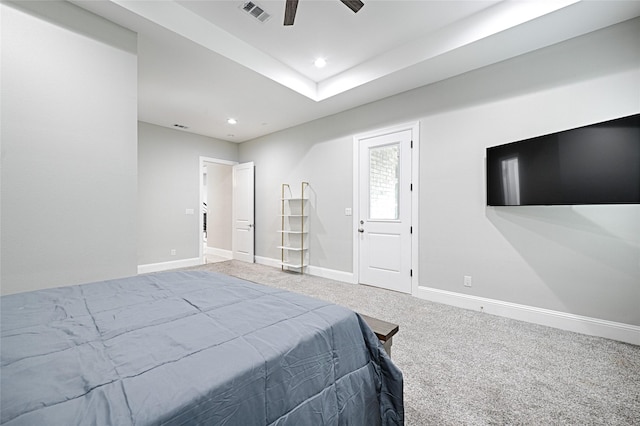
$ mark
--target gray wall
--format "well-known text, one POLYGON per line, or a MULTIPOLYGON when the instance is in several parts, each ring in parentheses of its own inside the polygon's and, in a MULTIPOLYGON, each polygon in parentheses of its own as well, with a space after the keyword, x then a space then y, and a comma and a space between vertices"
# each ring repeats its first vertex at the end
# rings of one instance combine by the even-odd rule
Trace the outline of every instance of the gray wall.
POLYGON ((232 250, 232 190, 233 192, 232 166, 218 163, 206 162, 207 176, 207 196, 208 204, 207 227, 207 247, 214 248, 230 251, 232 250))
POLYGON ((18 6, 7 2, 0 5, 2 18, 1 207, 1 289, 4 294, 132 275, 136 273, 136 169, 137 59, 135 34, 70 4, 62 2, 21 2, 18 6))
POLYGON ((199 157, 201 156, 236 162, 238 153, 238 144, 232 143, 140 122, 138 136, 138 265, 144 265, 198 258, 201 235, 199 227, 199 217, 201 209, 199 195, 201 176, 199 157), (190 215, 186 214, 187 209, 193 209, 194 214, 190 215), (171 249, 176 250, 176 255, 171 255, 171 249))
POLYGON ((287 181, 295 190, 302 179, 311 182, 310 259, 313 266, 348 272, 352 270, 352 225, 343 208, 352 206, 352 135, 390 125, 418 120, 421 126, 419 267, 420 285, 640 326, 640 240, 640 205, 605 206, 486 208, 484 196, 484 149, 493 145, 640 112, 640 82, 639 19, 425 87, 239 145, 141 123, 136 153, 136 64, 135 35, 66 3, 21 3, 19 7, 40 8, 28 16, 12 5, 2 4, 2 137, 0 271, 3 293, 130 275, 141 265, 198 257, 199 242, 199 156, 256 162, 256 255, 277 260, 280 184, 287 181), (462 275, 473 275, 473 288, 463 288, 462 275))
MULTIPOLYGON (((280 215, 281 183, 289 183, 294 197, 300 197, 300 181, 309 181, 308 196, 310 237, 309 241, 310 265, 342 271, 350 271, 352 266, 351 217, 344 216, 344 208, 352 205, 352 137, 348 128, 343 134, 337 134, 325 126, 334 124, 329 120, 321 120, 261 138, 255 141, 240 144, 241 162, 255 161, 255 256, 280 259, 280 251, 276 248, 281 242, 278 230, 281 225, 280 215)), ((340 121, 340 127, 344 129, 344 124, 340 121)))
POLYGON ((636 45, 640 35, 640 18, 529 54, 301 126, 241 144, 239 160, 256 162, 256 255, 277 259, 278 202, 281 182, 295 183, 302 179, 311 181, 312 197, 310 264, 340 271, 352 271, 352 224, 343 211, 352 204, 352 135, 417 119, 420 123, 420 156, 419 285, 428 287, 640 326, 640 205, 501 208, 486 208, 484 181, 484 159, 486 147, 640 112, 640 51, 636 45), (463 275, 473 276, 473 288, 463 287, 463 275))

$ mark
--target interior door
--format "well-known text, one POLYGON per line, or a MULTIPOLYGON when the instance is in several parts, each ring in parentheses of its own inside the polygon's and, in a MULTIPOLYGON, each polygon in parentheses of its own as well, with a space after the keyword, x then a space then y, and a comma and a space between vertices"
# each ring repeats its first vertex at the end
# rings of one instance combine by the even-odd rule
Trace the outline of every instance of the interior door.
POLYGON ((232 246, 233 258, 238 260, 253 263, 254 261, 254 163, 250 162, 233 166, 232 176, 233 174, 232 217, 233 223, 232 246))
POLYGON ((405 130, 359 140, 359 211, 358 226, 359 280, 362 283, 411 294, 411 130, 405 130))

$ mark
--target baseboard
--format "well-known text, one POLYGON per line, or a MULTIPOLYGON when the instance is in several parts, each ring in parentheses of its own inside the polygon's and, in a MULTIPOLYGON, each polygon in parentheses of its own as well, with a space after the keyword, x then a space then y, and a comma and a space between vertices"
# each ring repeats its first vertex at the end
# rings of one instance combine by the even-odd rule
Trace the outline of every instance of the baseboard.
POLYGON ((190 258, 188 259, 184 259, 173 261, 142 265, 138 265, 138 274, 142 274, 169 270, 195 266, 204 264, 201 258, 190 258))
MULTIPOLYGON (((355 283, 353 273, 329 269, 310 265, 305 269, 307 274, 333 280, 352 284, 355 283)), ((280 259, 276 259, 256 256, 255 259, 256 263, 277 268, 281 268, 281 263, 280 259)))
POLYGON ((351 284, 355 284, 354 274, 350 272, 339 271, 311 265, 307 269, 308 273, 311 275, 342 282, 351 284))
POLYGON ((233 259, 233 254, 231 250, 227 250, 218 248, 210 247, 205 247, 205 254, 212 255, 225 258, 230 260, 233 259))
POLYGON ((279 259, 267 258, 268 257, 255 256, 255 262, 259 264, 276 268, 280 268, 281 264, 279 259))
POLYGON ((633 344, 640 345, 640 327, 632 325, 604 320, 518 304, 452 292, 420 286, 414 295, 419 298, 435 302, 477 311, 565 330, 593 336, 601 337, 633 344))

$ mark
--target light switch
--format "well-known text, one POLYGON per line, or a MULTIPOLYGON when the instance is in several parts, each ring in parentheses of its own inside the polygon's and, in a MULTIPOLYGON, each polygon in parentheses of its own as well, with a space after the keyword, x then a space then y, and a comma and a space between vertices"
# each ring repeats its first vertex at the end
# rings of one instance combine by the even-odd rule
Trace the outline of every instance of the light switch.
POLYGON ((352 208, 345 208, 345 216, 352 216, 352 208))

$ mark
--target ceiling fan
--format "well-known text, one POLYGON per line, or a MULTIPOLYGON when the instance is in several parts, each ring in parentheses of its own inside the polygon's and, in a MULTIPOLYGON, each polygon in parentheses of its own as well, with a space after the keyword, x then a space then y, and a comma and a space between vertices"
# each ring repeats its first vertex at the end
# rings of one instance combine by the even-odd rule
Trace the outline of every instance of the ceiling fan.
MULTIPOLYGON (((286 0, 286 5, 284 19, 284 26, 290 26, 294 24, 295 17, 298 4, 298 0, 286 0)), ((364 5, 363 1, 357 0, 339 0, 348 7, 356 14, 364 5)))

